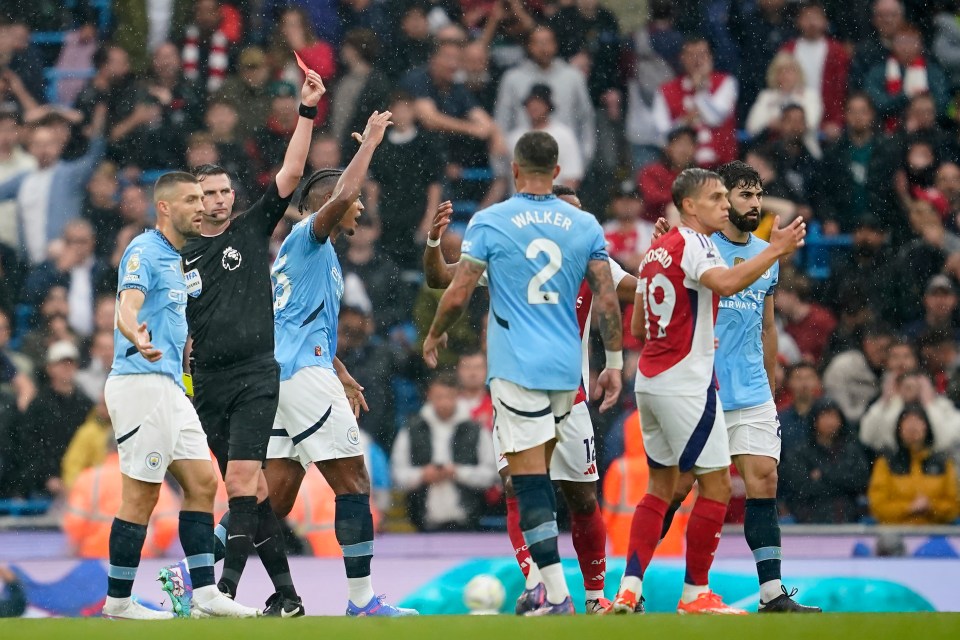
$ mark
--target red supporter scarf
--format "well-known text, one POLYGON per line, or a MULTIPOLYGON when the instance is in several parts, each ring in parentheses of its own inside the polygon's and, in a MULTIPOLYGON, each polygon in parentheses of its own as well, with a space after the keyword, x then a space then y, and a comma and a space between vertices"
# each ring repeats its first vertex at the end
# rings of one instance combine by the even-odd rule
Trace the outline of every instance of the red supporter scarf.
MULTIPOLYGON (((207 66, 208 70, 207 90, 211 93, 217 90, 222 84, 225 78, 229 62, 228 55, 229 41, 222 31, 218 29, 211 35, 207 66)), ((198 29, 194 24, 186 28, 184 46, 182 52, 184 77, 196 82, 199 78, 199 62, 200 54, 199 39, 200 35, 198 29)))
MULTIPOLYGON (((918 56, 911 64, 907 66, 905 75, 901 70, 901 64, 893 57, 887 58, 885 74, 887 94, 893 96, 903 93, 909 98, 929 91, 926 62, 923 56, 918 56)), ((891 116, 886 119, 886 132, 892 132, 899 124, 900 118, 896 116, 891 116)))

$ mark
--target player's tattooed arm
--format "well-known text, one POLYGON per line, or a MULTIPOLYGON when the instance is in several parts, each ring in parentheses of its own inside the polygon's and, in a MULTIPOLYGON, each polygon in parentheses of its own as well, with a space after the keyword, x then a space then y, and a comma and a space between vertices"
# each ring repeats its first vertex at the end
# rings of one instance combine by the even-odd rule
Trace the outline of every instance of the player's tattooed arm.
POLYGON ((150 335, 146 323, 138 322, 138 316, 145 300, 145 294, 139 290, 133 288, 121 290, 116 320, 117 328, 123 336, 133 344, 144 358, 151 362, 157 362, 162 356, 162 352, 156 349, 150 342, 150 335))
POLYGON ((462 259, 459 263, 453 281, 444 293, 439 303, 434 320, 423 345, 423 353, 425 361, 431 368, 436 368, 439 348, 446 345, 447 338, 446 332, 460 317, 466 309, 475 288, 486 267, 484 263, 469 259, 462 259))
POLYGON ((600 331, 607 357, 607 364, 598 378, 594 393, 594 401, 603 395, 600 411, 605 411, 615 405, 619 398, 622 387, 622 326, 619 302, 613 281, 608 260, 589 260, 586 276, 589 285, 594 295, 593 312, 598 318, 600 331))
POLYGON ((774 295, 768 295, 764 301, 761 338, 763 351, 763 360, 772 394, 776 392, 775 386, 776 374, 776 363, 778 351, 778 336, 775 318, 774 307, 774 295))
POLYGON ((328 237, 359 197, 375 150, 382 141, 387 127, 392 124, 390 120, 391 112, 387 111, 382 113, 375 111, 369 118, 363 134, 354 133, 355 139, 360 140, 360 147, 356 154, 340 177, 331 196, 318 211, 313 223, 313 230, 316 238, 321 239, 328 237))
POLYGON ((446 228, 450 223, 453 212, 453 204, 449 201, 445 201, 439 205, 434 216, 432 225, 427 235, 428 243, 424 248, 423 264, 426 283, 428 287, 440 289, 448 287, 453 280, 459 263, 447 264, 444 258, 439 243, 446 228), (436 246, 430 246, 436 242, 436 246))

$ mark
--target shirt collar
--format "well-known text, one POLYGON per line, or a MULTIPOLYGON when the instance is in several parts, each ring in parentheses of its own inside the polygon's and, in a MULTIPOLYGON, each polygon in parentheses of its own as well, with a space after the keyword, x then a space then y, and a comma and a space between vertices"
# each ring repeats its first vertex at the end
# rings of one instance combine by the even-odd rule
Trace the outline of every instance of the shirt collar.
POLYGON ((512 197, 519 197, 539 202, 541 202, 556 198, 556 196, 552 194, 531 194, 518 192, 512 197))
POLYGON ((733 240, 729 238, 721 231, 716 231, 717 235, 722 239, 727 242, 736 246, 748 246, 752 241, 753 234, 748 234, 748 238, 746 242, 738 242, 733 240))

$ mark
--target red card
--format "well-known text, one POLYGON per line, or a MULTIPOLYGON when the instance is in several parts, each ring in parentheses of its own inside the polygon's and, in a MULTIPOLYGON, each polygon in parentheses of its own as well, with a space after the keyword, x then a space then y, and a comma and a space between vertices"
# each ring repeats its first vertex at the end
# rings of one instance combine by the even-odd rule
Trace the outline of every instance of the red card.
POLYGON ((309 69, 298 54, 294 51, 295 58, 298 65, 301 70, 306 74, 309 72, 309 69))

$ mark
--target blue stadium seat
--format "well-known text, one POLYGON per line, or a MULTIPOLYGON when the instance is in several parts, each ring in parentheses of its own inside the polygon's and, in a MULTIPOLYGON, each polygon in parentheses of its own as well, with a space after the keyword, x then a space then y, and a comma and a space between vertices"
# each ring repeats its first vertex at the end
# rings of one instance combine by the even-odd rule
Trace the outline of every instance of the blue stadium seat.
POLYGON ((812 278, 819 280, 827 279, 830 275, 833 256, 840 250, 845 250, 850 248, 852 244, 852 236, 848 234, 843 234, 835 236, 823 236, 821 225, 817 221, 808 222, 807 234, 803 251, 801 258, 803 267, 807 274, 812 278))
POLYGON ((47 498, 25 499, 16 498, 14 499, 0 499, 0 514, 14 516, 20 516, 41 515, 47 512, 53 501, 47 498))
POLYGON ((46 68, 44 72, 46 87, 46 94, 45 98, 48 103, 55 104, 62 106, 71 106, 66 104, 60 99, 59 92, 59 84, 61 80, 77 78, 87 79, 93 77, 94 73, 94 69, 76 70, 62 70, 54 68, 46 68))

